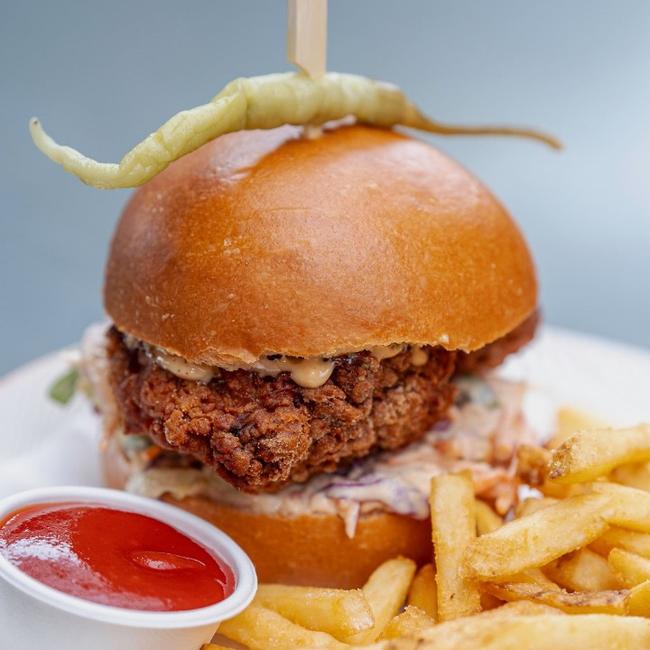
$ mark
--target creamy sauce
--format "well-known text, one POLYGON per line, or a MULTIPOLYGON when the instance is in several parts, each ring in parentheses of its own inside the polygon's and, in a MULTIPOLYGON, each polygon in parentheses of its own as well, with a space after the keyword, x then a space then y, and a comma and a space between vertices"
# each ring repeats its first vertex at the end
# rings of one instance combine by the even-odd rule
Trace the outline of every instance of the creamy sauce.
POLYGON ((295 383, 305 388, 316 388, 326 383, 334 369, 334 362, 320 357, 298 358, 281 356, 277 358, 263 357, 249 366, 239 366, 239 368, 256 371, 263 376, 276 376, 282 372, 288 372, 295 383))
POLYGON ((369 348, 370 354, 380 361, 385 359, 392 358, 403 352, 407 346, 404 344, 390 344, 392 345, 380 346, 374 346, 369 348))
POLYGON ((294 365, 290 372, 290 376, 295 383, 303 387, 312 388, 316 388, 321 386, 327 382, 333 371, 334 367, 334 363, 328 360, 316 358, 304 359, 294 365))
POLYGON ((214 377, 214 371, 212 367, 200 364, 190 362, 178 356, 170 354, 159 348, 156 348, 151 351, 150 356, 158 365, 175 375, 181 378, 200 382, 207 383, 214 377))
MULTIPOLYGON (((220 369, 231 371, 242 369, 256 372, 263 376, 276 376, 282 372, 288 372, 297 385, 307 388, 316 388, 325 384, 333 372, 335 365, 333 360, 322 357, 310 357, 304 358, 273 355, 262 357, 250 364, 224 364, 220 368, 188 361, 161 348, 144 343, 140 343, 130 335, 125 335, 125 344, 130 349, 136 349, 140 344, 147 355, 162 368, 181 378, 204 383, 210 382, 220 369)), ((395 357, 409 348, 408 344, 391 344, 384 346, 372 346, 368 351, 379 361, 395 357)), ((420 346, 413 346, 411 360, 414 365, 424 365, 428 360, 428 353, 420 346)))
POLYGON ((412 346, 411 351, 411 363, 416 366, 421 366, 425 365, 428 361, 429 357, 429 353, 421 346, 412 346))
MULTIPOLYGON (((262 376, 276 376, 282 372, 288 372, 295 383, 306 388, 316 388, 326 383, 334 369, 334 361, 318 357, 306 358, 292 358, 281 356, 277 358, 263 357, 249 365, 229 365, 221 368, 230 371, 244 369, 256 372, 262 376)), ((200 382, 207 383, 218 373, 219 368, 187 361, 181 357, 171 354, 160 348, 145 345, 146 352, 152 360, 164 369, 181 378, 200 382)))

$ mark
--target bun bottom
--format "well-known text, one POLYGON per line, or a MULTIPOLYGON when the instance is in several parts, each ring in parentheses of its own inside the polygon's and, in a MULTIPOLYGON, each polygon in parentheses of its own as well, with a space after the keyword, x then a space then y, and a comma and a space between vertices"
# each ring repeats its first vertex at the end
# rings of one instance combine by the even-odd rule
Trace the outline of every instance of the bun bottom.
POLYGON ((362 586, 374 569, 384 561, 399 555, 412 558, 419 564, 432 561, 431 522, 410 517, 384 513, 368 515, 360 518, 354 538, 347 537, 342 519, 335 515, 303 516, 287 518, 252 513, 232 508, 201 497, 190 497, 179 501, 166 495, 163 500, 178 506, 209 521, 232 537, 250 556, 254 564, 260 581, 301 585, 349 588, 362 586))
MULTIPOLYGON (((346 535, 343 521, 336 515, 307 515, 290 518, 250 512, 224 505, 204 497, 189 497, 179 500, 165 494, 162 500, 192 513, 210 522, 234 539, 247 553, 255 566, 260 581, 300 585, 350 588, 362 586, 374 569, 384 561, 399 555, 411 558, 420 565, 432 561, 432 549, 430 520, 419 520, 412 517, 386 513, 369 514, 360 518, 353 539, 346 535)), ((123 489, 127 480, 129 467, 126 458, 110 442, 102 457, 105 481, 110 487, 123 489)))

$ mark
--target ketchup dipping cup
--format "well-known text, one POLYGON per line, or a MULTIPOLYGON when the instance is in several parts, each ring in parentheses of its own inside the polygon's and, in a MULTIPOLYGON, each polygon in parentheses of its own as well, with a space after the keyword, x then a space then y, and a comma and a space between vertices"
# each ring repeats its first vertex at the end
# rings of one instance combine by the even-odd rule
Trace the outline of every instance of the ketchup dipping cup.
POLYGON ((89 505, 143 515, 168 525, 200 546, 232 572, 234 590, 221 601, 198 609, 186 609, 178 611, 147 611, 110 606, 73 596, 46 585, 21 570, 0 551, 0 647, 15 650, 33 650, 40 647, 50 650, 198 650, 213 637, 221 621, 231 618, 244 609, 254 596, 257 585, 255 570, 249 558, 233 540, 210 524, 197 517, 172 506, 156 501, 113 490, 85 487, 60 487, 31 490, 0 500, 0 522, 7 523, 7 517, 19 511, 28 512, 31 506, 65 504, 82 506, 89 505))

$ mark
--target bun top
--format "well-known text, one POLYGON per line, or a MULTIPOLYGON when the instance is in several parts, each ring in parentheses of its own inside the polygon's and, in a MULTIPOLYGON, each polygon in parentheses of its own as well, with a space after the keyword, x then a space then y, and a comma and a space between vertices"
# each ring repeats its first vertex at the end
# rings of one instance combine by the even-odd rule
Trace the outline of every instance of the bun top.
POLYGON ((249 363, 267 353, 300 356, 334 355, 392 343, 439 344, 448 349, 475 350, 507 333, 527 317, 537 304, 537 284, 531 255, 517 226, 492 194, 466 170, 429 145, 389 130, 350 125, 326 131, 317 139, 301 138, 302 129, 289 126, 266 131, 245 131, 222 136, 176 162, 134 193, 119 221, 108 259, 104 294, 106 310, 119 329, 192 361, 212 364, 249 363))

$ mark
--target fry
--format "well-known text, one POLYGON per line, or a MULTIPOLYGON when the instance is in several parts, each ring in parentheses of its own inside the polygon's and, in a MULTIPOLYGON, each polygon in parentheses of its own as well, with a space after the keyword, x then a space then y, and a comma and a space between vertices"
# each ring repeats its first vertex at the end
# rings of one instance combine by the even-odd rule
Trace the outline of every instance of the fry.
POLYGON ((626 530, 618 527, 612 527, 591 543, 591 549, 602 555, 607 556, 613 548, 619 548, 650 559, 650 535, 633 531, 626 530))
POLYGON ((588 485, 580 484, 561 484, 551 480, 547 480, 537 488, 546 497, 558 499, 564 499, 569 497, 587 493, 590 491, 588 485))
POLYGON ((554 448, 559 446, 567 439, 578 431, 597 428, 603 428, 609 425, 603 419, 585 411, 571 407, 565 406, 558 410, 557 415, 556 432, 548 443, 548 448, 554 448))
POLYGON ((369 578, 362 590, 370 606, 374 620, 374 625, 370 628, 347 638, 346 642, 352 644, 365 644, 373 642, 382 634, 384 629, 389 622, 400 610, 404 602, 416 569, 415 563, 411 560, 400 557, 385 562, 377 568, 369 578))
POLYGON ((559 590, 561 588, 542 572, 541 568, 530 568, 504 581, 507 582, 520 582, 532 584, 545 589, 559 590))
MULTIPOLYGON (((443 475, 432 479, 430 499, 435 565, 424 565, 413 579, 413 563, 401 566, 402 579, 376 575, 392 563, 410 563, 400 558, 384 564, 375 572, 363 590, 376 621, 373 627, 350 636, 325 634, 317 640, 323 648, 339 642, 366 643, 377 641, 372 650, 502 650, 576 648, 625 648, 650 646, 650 574, 650 492, 613 481, 632 467, 635 477, 644 476, 650 465, 618 465, 626 450, 636 458, 643 451, 637 441, 650 425, 606 433, 614 440, 615 455, 603 455, 603 430, 580 432, 570 437, 555 451, 550 466, 559 468, 561 482, 553 483, 547 474, 549 454, 544 448, 523 448, 521 472, 549 496, 526 499, 516 507, 516 518, 504 523, 488 504, 475 498, 469 473, 443 475), (408 607, 399 612, 408 588, 408 607), (399 598, 394 597, 392 581, 398 584, 399 598)), ((269 586, 285 592, 261 591, 258 597, 299 623, 333 633, 338 622, 321 623, 337 597, 351 599, 352 591, 269 586), (304 616, 300 589, 310 593, 323 609, 310 620, 304 616), (290 594, 290 604, 282 611, 282 593, 290 594)), ((299 648, 302 635, 311 631, 298 626, 290 636, 283 627, 281 640, 299 648)), ((266 643, 273 650, 281 646, 266 643)))
POLYGON ((561 590, 545 590, 529 583, 485 583, 482 587, 486 592, 504 600, 527 600, 551 606, 570 614, 600 613, 623 616, 628 615, 649 617, 650 613, 650 580, 640 584, 631 589, 612 590, 595 592, 575 592, 571 593, 561 590))
POLYGON ((415 606, 409 605, 404 611, 397 615, 388 623, 381 636, 382 639, 391 639, 406 636, 412 636, 429 627, 435 625, 435 621, 422 610, 415 606))
POLYGON ((550 497, 537 498, 535 497, 529 497, 520 502, 515 509, 515 514, 516 518, 521 518, 550 506, 558 502, 558 499, 550 497))
POLYGON ((488 593, 484 591, 480 591, 480 601, 481 611, 476 615, 490 611, 499 608, 503 606, 503 601, 488 593))
POLYGON ((471 476, 467 473, 442 475, 432 478, 430 500, 432 532, 436 568, 437 602, 438 617, 441 622, 475 613, 480 611, 480 594, 475 584, 461 575, 460 567, 463 555, 467 547, 476 537, 476 524, 474 490, 471 476))
POLYGON ((596 429, 577 433, 552 452, 553 456, 550 466, 549 476, 552 480, 563 484, 584 483, 607 475, 616 467, 625 464, 650 460, 650 424, 644 424, 633 428, 621 429, 596 429))
POLYGON ((426 564, 418 570, 410 586, 407 598, 407 604, 414 606, 423 611, 435 621, 437 621, 437 592, 434 569, 432 564, 426 564))
MULTIPOLYGON (((560 589, 560 587, 544 574, 540 568, 529 568, 515 575, 502 578, 496 578, 491 581, 494 582, 506 582, 529 583, 545 589, 560 589)), ((482 590, 482 598, 486 592, 482 590)))
POLYGON ((467 549, 464 559, 465 571, 469 577, 488 579, 502 578, 514 575, 529 568, 543 566, 563 555, 592 542, 607 529, 607 524, 602 515, 610 501, 605 495, 587 494, 569 498, 525 517, 511 521, 492 533, 477 538, 467 549))
POLYGON ((547 590, 531 583, 484 583, 481 588, 503 600, 526 600, 551 606, 571 614, 602 613, 606 614, 623 615, 627 613, 627 600, 628 592, 624 590, 616 590, 597 592, 579 592, 571 593, 561 590, 547 590))
POLYGON ((574 591, 592 592, 618 589, 621 585, 607 561, 601 556, 587 548, 583 548, 564 556, 543 568, 544 572, 549 578, 562 587, 574 591))
POLYGON ((612 503, 606 516, 609 523, 627 529, 650 533, 650 493, 634 488, 606 482, 598 482, 591 485, 594 492, 607 495, 612 497, 612 503))
POLYGON ((599 614, 568 616, 547 614, 535 616, 491 617, 475 616, 437 625, 420 633, 415 638, 387 641, 382 645, 373 646, 373 650, 555 650, 570 648, 582 650, 629 649, 650 647, 650 621, 644 618, 611 616, 599 614))
POLYGON ((514 600, 505 603, 494 609, 482 612, 476 615, 472 618, 479 617, 483 618, 490 617, 494 618, 505 617, 521 616, 544 615, 564 615, 564 612, 548 605, 527 600, 514 600))
POLYGON ((646 581, 630 589, 626 602, 628 615, 650 617, 650 581, 646 581))
POLYGON ((330 635, 323 632, 309 630, 290 621, 279 614, 267 608, 256 605, 251 605, 235 617, 222 623, 219 628, 219 634, 248 647, 252 650, 286 650, 286 648, 324 648, 336 650, 342 650, 348 647, 330 635))
POLYGON ((618 467, 611 472, 610 479, 618 483, 649 492, 650 492, 650 463, 636 463, 618 467))
POLYGON ((546 496, 556 498, 563 498, 584 492, 581 485, 562 485, 548 481, 548 471, 552 456, 551 451, 542 447, 529 445, 521 445, 517 450, 517 475, 530 486, 535 487, 546 496))
POLYGON ((610 553, 607 560, 613 572, 624 586, 629 587, 634 587, 650 579, 650 560, 639 555, 617 548, 613 548, 610 553))
POLYGON ((352 590, 317 588, 266 584, 259 586, 255 599, 256 604, 273 610, 295 623, 312 630, 321 630, 341 640, 357 632, 371 628, 374 622, 371 609, 362 591, 358 589, 352 590))
POLYGON ((475 509, 477 529, 478 535, 482 535, 493 531, 500 527, 503 523, 502 518, 485 502, 479 499, 476 499, 475 504, 475 509))

